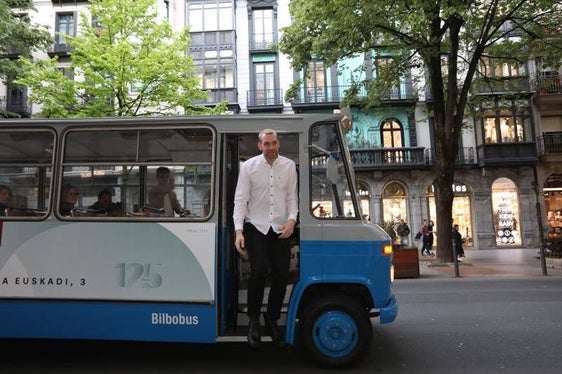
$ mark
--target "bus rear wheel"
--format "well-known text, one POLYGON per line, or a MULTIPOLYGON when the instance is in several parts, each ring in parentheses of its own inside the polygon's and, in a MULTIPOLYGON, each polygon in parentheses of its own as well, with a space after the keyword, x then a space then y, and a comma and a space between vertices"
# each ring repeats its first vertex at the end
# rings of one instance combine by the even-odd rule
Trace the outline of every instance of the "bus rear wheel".
POLYGON ((340 367, 348 366, 358 361, 369 346, 372 338, 372 327, 368 312, 354 299, 344 295, 330 295, 314 300, 304 311, 301 335, 302 342, 306 351, 314 361, 323 366, 340 367))

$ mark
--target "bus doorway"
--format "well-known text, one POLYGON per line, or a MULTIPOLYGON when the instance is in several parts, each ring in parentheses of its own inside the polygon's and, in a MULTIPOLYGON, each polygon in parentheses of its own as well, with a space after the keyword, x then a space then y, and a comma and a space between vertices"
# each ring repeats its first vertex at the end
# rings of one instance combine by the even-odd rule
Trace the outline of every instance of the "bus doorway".
MULTIPOLYGON (((222 147, 223 153, 220 176, 221 190, 220 212, 221 232, 220 276, 223 289, 219 294, 222 299, 219 303, 221 316, 221 335, 244 335, 248 324, 247 314, 247 287, 250 270, 249 261, 238 254, 234 245, 234 227, 232 218, 234 203, 234 197, 240 165, 245 161, 261 153, 257 146, 259 133, 224 134, 222 141, 222 147)), ((287 289, 280 323, 284 324, 291 287, 298 279, 298 227, 296 226, 295 233, 291 239, 291 259, 289 284, 287 289)), ((299 134, 278 133, 281 149, 280 154, 290 158, 297 164, 298 172, 299 134)), ((269 285, 267 285, 261 310, 266 310, 269 285)))

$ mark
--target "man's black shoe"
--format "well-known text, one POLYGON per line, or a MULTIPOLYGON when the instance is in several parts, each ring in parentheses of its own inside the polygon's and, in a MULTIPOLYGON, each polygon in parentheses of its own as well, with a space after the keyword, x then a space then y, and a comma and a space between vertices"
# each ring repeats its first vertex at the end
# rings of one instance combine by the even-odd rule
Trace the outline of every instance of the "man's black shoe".
POLYGON ((284 347, 285 345, 284 338, 283 334, 281 330, 278 326, 276 322, 270 322, 266 321, 265 326, 265 334, 270 336, 274 344, 279 347, 284 347))
POLYGON ((250 319, 249 323, 248 332, 248 336, 247 336, 250 347, 256 349, 260 347, 261 343, 261 336, 259 319, 250 319))

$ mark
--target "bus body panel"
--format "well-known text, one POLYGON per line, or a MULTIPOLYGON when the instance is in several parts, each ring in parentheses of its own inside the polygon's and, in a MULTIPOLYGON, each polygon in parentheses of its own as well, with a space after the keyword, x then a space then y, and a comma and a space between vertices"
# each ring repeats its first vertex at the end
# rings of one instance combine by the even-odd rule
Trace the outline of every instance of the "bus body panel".
POLYGON ((197 305, 162 303, 150 303, 98 301, 22 300, 1 300, 0 305, 0 338, 89 339, 155 341, 209 343, 216 342, 216 307, 212 305, 197 305))
POLYGON ((23 298, 90 299, 196 302, 210 303, 215 301, 215 248, 216 224, 210 223, 138 222, 133 224, 121 222, 61 222, 53 220, 36 222, 21 222, 17 221, 3 222, 0 262, 0 297, 23 298))
POLYGON ((379 313, 381 323, 390 323, 396 318, 398 310, 396 300, 392 293, 390 268, 391 257, 382 254, 382 246, 388 244, 387 240, 377 241, 351 241, 347 240, 317 241, 300 241, 300 254, 301 270, 298 283, 294 287, 290 299, 287 317, 287 342, 294 343, 297 316, 297 312, 304 294, 309 286, 329 287, 333 284, 337 284, 351 286, 360 285, 366 288, 373 299, 373 306, 379 313))
POLYGON ((325 222, 321 225, 315 224, 301 223, 301 242, 309 244, 301 248, 300 258, 302 263, 301 278, 307 278, 313 274, 322 274, 323 278, 332 282, 337 278, 364 279, 372 295, 375 307, 385 306, 392 295, 391 256, 383 254, 383 246, 390 244, 388 235, 379 227, 373 224, 356 220, 348 219, 344 220, 325 222), (310 254, 306 248, 316 248, 310 254), (314 246, 310 244, 318 241, 314 246), (321 253, 317 250, 321 248, 321 253))

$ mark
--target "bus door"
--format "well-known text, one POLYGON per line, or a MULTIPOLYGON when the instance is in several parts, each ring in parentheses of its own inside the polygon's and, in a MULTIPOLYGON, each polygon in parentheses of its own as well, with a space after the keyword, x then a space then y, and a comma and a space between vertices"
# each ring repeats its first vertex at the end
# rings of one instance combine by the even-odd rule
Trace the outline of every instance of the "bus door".
POLYGON ((217 263, 217 279, 219 287, 218 301, 219 307, 219 335, 235 334, 238 309, 238 301, 237 254, 234 245, 234 230, 232 217, 234 202, 234 193, 239 166, 238 161, 238 136, 233 134, 222 134, 220 141, 221 152, 218 177, 219 181, 219 202, 218 206, 219 216, 219 257, 217 263))
MULTIPOLYGON (((234 230, 232 216, 234 204, 234 197, 240 165, 250 158, 260 154, 257 144, 258 140, 258 133, 247 133, 243 134, 227 134, 223 137, 221 148, 223 152, 220 168, 220 184, 221 188, 220 197, 220 226, 221 253, 219 261, 220 309, 221 334, 236 333, 236 324, 247 325, 238 321, 246 321, 245 316, 247 311, 246 298, 247 283, 250 269, 248 260, 238 255, 234 245, 234 230)), ((290 134, 278 133, 278 137, 281 144, 281 154, 296 162, 298 171, 299 139, 299 134, 290 134)), ((298 277, 298 255, 297 251, 298 245, 298 233, 292 239, 292 246, 291 275, 290 282, 294 283, 298 277)), ((285 306, 282 311, 287 311, 285 306)))

